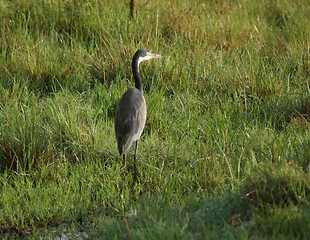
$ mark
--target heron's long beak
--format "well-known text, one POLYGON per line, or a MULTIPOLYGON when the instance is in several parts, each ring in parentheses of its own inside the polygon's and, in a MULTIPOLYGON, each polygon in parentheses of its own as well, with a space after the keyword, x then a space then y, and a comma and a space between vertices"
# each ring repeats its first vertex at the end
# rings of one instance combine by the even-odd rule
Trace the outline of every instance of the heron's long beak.
POLYGON ((148 51, 147 55, 152 58, 162 58, 162 56, 161 55, 149 52, 148 51))

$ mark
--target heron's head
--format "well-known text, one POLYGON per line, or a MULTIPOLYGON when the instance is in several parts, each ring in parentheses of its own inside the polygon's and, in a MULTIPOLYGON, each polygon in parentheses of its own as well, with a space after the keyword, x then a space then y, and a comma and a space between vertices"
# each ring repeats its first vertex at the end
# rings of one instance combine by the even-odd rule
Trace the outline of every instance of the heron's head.
POLYGON ((140 49, 134 54, 133 61, 135 61, 139 64, 138 65, 143 61, 149 60, 155 58, 162 58, 162 56, 157 54, 152 53, 145 49, 140 49))

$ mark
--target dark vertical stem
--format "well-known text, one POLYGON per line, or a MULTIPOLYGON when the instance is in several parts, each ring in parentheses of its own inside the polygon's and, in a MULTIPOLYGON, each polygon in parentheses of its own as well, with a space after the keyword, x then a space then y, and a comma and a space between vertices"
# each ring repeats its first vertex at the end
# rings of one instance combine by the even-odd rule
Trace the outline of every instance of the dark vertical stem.
POLYGON ((136 3, 135 0, 131 0, 130 3, 130 10, 131 18, 134 19, 135 17, 135 7, 136 3))

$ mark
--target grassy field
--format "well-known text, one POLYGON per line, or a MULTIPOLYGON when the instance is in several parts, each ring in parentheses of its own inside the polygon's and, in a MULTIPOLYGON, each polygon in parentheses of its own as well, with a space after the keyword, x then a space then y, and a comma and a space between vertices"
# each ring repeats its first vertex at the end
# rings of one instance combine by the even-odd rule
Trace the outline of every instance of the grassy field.
MULTIPOLYGON (((0 1, 0 239, 62 237, 98 239, 310 239, 310 1, 224 0, 215 1, 175 0, 149 1, 136 0, 135 19, 130 18, 129 1, 89 0, 78 1, 70 0, 14 0, 0 1), (138 166, 139 176, 135 184, 130 173, 123 181, 122 160, 118 155, 113 129, 115 108, 122 94, 133 85, 131 58, 138 48, 146 48, 165 57, 160 60, 153 60, 140 65, 148 109, 147 122, 139 146, 138 166)), ((132 164, 134 152, 132 148, 128 155, 128 162, 132 164)))

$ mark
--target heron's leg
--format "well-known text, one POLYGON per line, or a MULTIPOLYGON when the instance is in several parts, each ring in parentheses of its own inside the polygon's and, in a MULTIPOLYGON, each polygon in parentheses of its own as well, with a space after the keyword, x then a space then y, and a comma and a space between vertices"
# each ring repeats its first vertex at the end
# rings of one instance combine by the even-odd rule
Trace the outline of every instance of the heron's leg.
POLYGON ((126 156, 127 155, 123 154, 123 158, 124 172, 124 181, 122 185, 121 186, 121 199, 123 211, 124 213, 126 212, 125 203, 126 203, 124 195, 125 195, 124 192, 125 185, 126 179, 126 173, 127 169, 126 164, 126 156))
POLYGON ((123 158, 124 172, 124 182, 126 179, 125 180, 126 177, 126 173, 127 169, 126 162, 126 154, 123 154, 123 158))
POLYGON ((134 181, 136 181, 137 175, 137 166, 136 168, 137 159, 138 145, 138 141, 136 141, 135 151, 134 160, 134 181))
POLYGON ((136 141, 135 151, 135 155, 134 159, 136 163, 137 158, 138 146, 138 141, 136 141))

